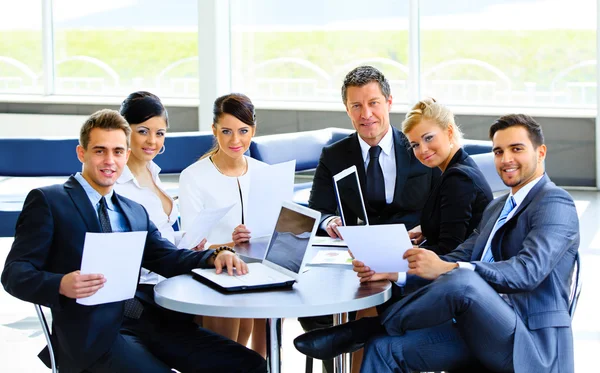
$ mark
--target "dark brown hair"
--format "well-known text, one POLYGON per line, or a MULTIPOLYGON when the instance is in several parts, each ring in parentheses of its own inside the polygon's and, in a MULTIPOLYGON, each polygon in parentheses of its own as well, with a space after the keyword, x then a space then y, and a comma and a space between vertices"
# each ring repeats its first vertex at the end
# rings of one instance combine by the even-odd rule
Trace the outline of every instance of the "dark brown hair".
MULTIPOLYGON (((213 108, 213 124, 214 128, 225 113, 233 116, 242 122, 252 127, 256 127, 256 118, 254 105, 246 95, 239 93, 233 93, 219 97, 215 100, 213 108)), ((215 137, 213 147, 201 157, 201 159, 212 156, 218 152, 219 147, 215 137)))
POLYGON ((531 116, 523 114, 509 114, 499 118, 491 125, 489 132, 489 138, 492 139, 495 133, 500 130, 515 126, 520 126, 526 129, 530 140, 534 146, 536 148, 545 143, 544 137, 541 126, 531 116))
POLYGON ((130 145, 130 139, 131 129, 128 123, 123 116, 122 116, 115 110, 107 109, 103 109, 94 113, 85 121, 80 130, 79 144, 86 150, 90 140, 90 134, 93 128, 98 128, 108 130, 121 130, 125 133, 127 140, 127 149, 130 145))

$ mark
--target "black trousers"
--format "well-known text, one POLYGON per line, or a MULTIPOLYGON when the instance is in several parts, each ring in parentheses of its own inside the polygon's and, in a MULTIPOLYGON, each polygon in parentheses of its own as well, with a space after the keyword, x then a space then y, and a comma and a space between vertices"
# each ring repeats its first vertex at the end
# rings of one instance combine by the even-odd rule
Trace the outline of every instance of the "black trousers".
MULTIPOLYGON (((92 373, 164 373, 170 373, 172 367, 182 373, 195 372, 239 372, 262 373, 267 371, 266 362, 259 354, 227 338, 200 327, 193 322, 193 316, 164 309, 158 306, 146 304, 140 319, 132 319, 125 317, 121 330, 112 347, 98 360, 84 371, 92 373)), ((61 373, 74 373, 66 367, 61 366, 61 373)))

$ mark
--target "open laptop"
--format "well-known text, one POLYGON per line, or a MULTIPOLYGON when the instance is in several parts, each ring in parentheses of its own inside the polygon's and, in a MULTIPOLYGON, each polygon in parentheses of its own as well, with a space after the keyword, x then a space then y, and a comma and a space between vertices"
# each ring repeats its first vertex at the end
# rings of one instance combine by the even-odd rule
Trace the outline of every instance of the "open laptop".
POLYGON ((333 176, 339 212, 344 226, 369 225, 368 218, 356 166, 354 165, 333 176))
POLYGON ((283 287, 290 287, 297 281, 307 258, 307 253, 316 232, 320 218, 320 212, 289 202, 285 201, 282 205, 274 230, 266 249, 264 259, 259 263, 248 263, 249 274, 229 276, 226 272, 217 275, 214 269, 192 269, 195 278, 218 288, 223 291, 230 292, 283 287))
MULTIPOLYGON (((369 225, 365 205, 356 167, 352 166, 333 176, 333 180, 337 203, 343 226, 369 225)), ((315 238, 313 244, 317 246, 327 246, 344 248, 347 247, 346 243, 342 240, 338 238, 332 238, 328 236, 320 236, 315 238)))

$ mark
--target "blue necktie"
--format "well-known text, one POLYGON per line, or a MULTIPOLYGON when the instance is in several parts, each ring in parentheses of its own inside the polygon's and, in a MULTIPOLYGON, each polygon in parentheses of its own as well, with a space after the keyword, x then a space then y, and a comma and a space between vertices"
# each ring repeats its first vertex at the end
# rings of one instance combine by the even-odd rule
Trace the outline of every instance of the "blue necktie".
POLYGON ((511 195, 507 200, 501 213, 490 235, 492 238, 492 240, 489 240, 489 246, 488 244, 481 260, 483 262, 494 262, 494 258, 492 252, 491 243, 495 234, 505 223, 510 212, 515 208, 516 204, 515 200, 511 195))
POLYGON ((379 157, 382 150, 380 146, 376 145, 369 149, 369 153, 370 159, 367 168, 367 199, 370 206, 377 210, 381 209, 386 206, 385 183, 382 169, 379 161, 379 157))

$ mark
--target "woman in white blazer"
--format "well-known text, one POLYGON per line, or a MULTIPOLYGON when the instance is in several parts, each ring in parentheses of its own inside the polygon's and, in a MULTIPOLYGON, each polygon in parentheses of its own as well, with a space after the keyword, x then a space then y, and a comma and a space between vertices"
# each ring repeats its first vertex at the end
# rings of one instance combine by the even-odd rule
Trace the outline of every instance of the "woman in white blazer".
MULTIPOLYGON (((188 167, 181 173, 179 183, 179 200, 181 211, 182 228, 187 230, 199 212, 205 209, 221 208, 234 204, 233 208, 216 225, 208 235, 206 247, 212 247, 247 242, 252 234, 244 225, 244 217, 249 191, 250 174, 255 169, 266 164, 244 155, 248 149, 256 130, 256 120, 254 106, 248 97, 242 94, 231 93, 216 99, 213 110, 213 131, 215 138, 215 146, 198 161, 188 167)), ((266 355, 265 320, 238 319, 209 317, 203 317, 203 327, 207 328, 245 345, 252 332, 252 348, 264 356, 266 355)))

